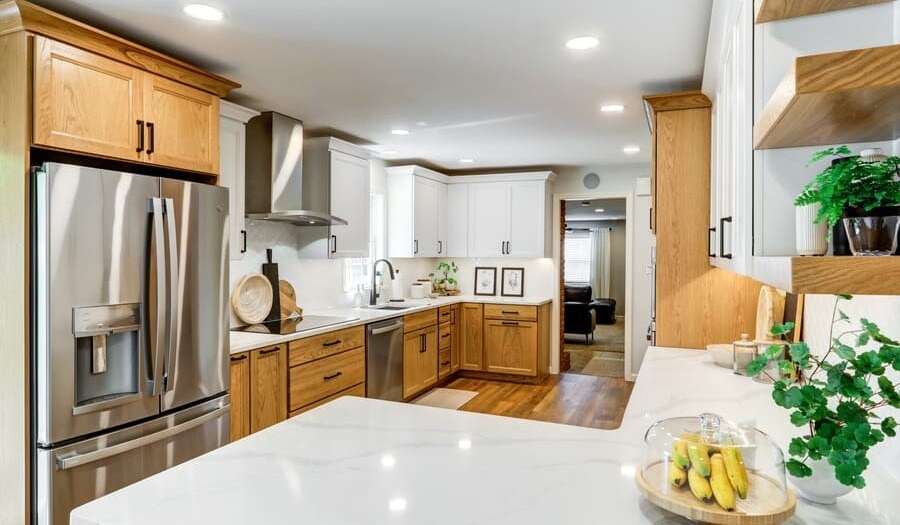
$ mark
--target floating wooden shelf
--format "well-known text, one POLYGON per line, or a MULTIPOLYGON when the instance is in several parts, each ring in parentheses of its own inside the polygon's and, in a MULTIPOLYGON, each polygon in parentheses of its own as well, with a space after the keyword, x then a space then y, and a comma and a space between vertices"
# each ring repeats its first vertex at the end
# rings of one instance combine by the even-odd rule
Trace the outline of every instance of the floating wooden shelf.
POLYGON ((791 70, 775 90, 754 127, 754 143, 756 149, 765 149, 890 140, 900 137, 900 44, 888 46, 801 57, 797 58, 791 70))
POLYGON ((754 257, 754 278, 760 281, 793 293, 828 294, 892 295, 900 295, 900 256, 880 257, 862 257, 846 256, 836 257, 825 256, 821 257, 754 257))
POLYGON ((839 10, 891 1, 893 0, 758 0, 755 11, 755 23, 760 24, 785 19, 839 10))

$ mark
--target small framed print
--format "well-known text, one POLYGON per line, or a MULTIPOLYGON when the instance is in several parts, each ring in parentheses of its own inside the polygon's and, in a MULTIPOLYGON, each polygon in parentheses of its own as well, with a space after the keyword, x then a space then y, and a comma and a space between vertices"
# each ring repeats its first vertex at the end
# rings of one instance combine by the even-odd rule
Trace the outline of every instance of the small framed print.
POLYGON ((496 295, 496 277, 497 269, 495 268, 483 267, 475 267, 475 288, 474 295, 492 296, 496 295))
POLYGON ((501 296, 519 297, 523 297, 524 287, 524 268, 509 268, 503 267, 501 275, 501 296))

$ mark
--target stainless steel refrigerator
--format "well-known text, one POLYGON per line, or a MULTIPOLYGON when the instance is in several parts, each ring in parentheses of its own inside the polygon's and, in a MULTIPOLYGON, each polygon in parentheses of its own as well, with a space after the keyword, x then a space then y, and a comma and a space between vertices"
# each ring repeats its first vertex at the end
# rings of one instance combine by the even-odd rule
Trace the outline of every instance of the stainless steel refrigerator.
POLYGON ((228 292, 228 191, 216 186, 48 162, 33 175, 33 254, 34 510, 38 525, 66 525, 72 508, 225 444, 229 439, 228 292))

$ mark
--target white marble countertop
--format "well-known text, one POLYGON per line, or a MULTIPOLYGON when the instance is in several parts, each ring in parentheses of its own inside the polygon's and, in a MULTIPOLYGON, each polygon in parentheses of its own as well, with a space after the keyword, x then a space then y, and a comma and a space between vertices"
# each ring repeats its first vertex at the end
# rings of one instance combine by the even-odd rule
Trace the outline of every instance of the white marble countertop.
MULTIPOLYGON (((569 524, 685 524, 692 523, 658 509, 640 496, 632 477, 643 459, 642 439, 647 427, 658 419, 712 411, 735 420, 755 419, 758 426, 783 444, 796 433, 783 411, 768 400, 769 388, 710 364, 702 351, 651 348, 645 360, 621 429, 609 431, 349 397, 332 402, 73 510, 71 525, 192 525, 196 523, 290 525, 301 523, 339 525, 408 523, 425 525, 494 524, 523 525, 569 524)), ((798 502, 797 513, 788 523, 795 525, 882 524, 900 523, 900 481, 874 462, 866 474, 870 486, 840 499, 833 507, 798 502)))
POLYGON ((355 320, 303 332, 283 335, 272 335, 230 331, 230 353, 233 354, 317 335, 345 328, 362 325, 442 306, 466 302, 471 303, 512 304, 539 306, 553 301, 548 297, 528 297, 518 298, 491 296, 458 295, 458 296, 421 299, 406 299, 401 303, 390 303, 414 306, 403 310, 383 310, 361 307, 335 307, 304 310, 305 315, 315 315, 349 317, 357 317, 355 320))

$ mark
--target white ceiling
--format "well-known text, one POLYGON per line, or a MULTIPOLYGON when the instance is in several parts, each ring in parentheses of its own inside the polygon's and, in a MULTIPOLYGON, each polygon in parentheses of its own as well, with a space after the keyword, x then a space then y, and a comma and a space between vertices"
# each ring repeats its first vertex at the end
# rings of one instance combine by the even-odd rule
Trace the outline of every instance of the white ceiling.
POLYGON ((272 109, 303 119, 308 129, 333 129, 401 153, 394 159, 421 159, 447 170, 521 166, 591 165, 649 161, 649 139, 640 99, 642 94, 700 87, 712 0, 384 0, 206 0, 227 13, 223 23, 200 22, 181 13, 185 0, 36 0, 46 6, 191 61, 244 85, 229 98, 261 110, 272 109), (599 36, 601 46, 584 52, 564 48, 567 38, 589 34, 599 36), (626 104, 623 115, 600 114, 598 105, 611 102, 626 104), (621 147, 633 144, 643 148, 637 155, 624 155, 621 147), (390 135, 391 128, 409 128, 411 136, 390 135), (459 164, 459 158, 474 158, 474 164, 459 164))
POLYGON ((591 200, 566 200, 566 208, 565 221, 570 222, 605 220, 620 220, 626 218, 626 203, 625 199, 595 199, 591 200), (595 212, 596 208, 604 210, 603 212, 595 212), (588 203, 584 206, 582 203, 588 203))

